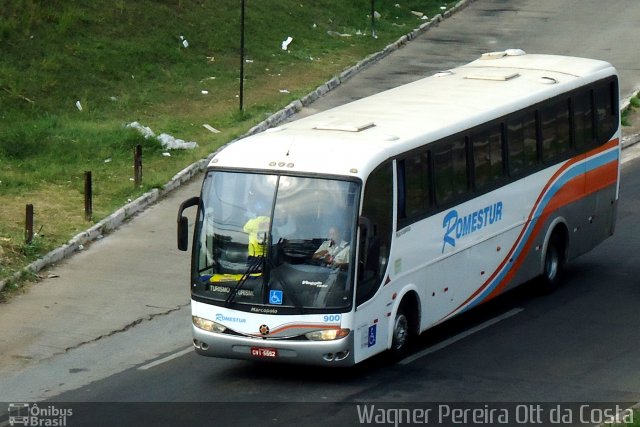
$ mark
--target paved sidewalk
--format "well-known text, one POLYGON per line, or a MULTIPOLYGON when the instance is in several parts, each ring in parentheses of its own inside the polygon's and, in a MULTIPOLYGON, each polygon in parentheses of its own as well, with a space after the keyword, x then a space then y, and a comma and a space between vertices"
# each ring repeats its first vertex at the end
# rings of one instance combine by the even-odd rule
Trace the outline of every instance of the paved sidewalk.
POLYGON ((82 345, 127 329, 146 319, 172 312, 189 303, 188 271, 190 257, 176 248, 176 221, 178 206, 185 199, 199 193, 201 177, 196 177, 193 181, 136 216, 112 234, 93 243, 68 260, 39 274, 50 277, 31 286, 27 293, 15 297, 10 303, 0 305, 0 376, 5 372, 14 372, 30 363, 50 358, 82 345))

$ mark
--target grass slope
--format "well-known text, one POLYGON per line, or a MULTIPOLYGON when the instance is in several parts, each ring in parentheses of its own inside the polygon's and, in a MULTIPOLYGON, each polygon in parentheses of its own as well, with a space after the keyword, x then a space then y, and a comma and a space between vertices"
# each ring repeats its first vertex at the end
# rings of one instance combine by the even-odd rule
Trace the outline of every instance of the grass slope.
POLYGON ((0 0, 0 271, 1 280, 91 225, 84 217, 83 172, 93 172, 93 220, 97 222, 127 202, 151 188, 163 185, 179 170, 210 153, 294 99, 298 99, 334 75, 424 23, 412 11, 420 11, 431 17, 448 3, 434 0, 376 1, 374 6, 381 17, 376 21, 377 39, 371 38, 370 0, 260 0, 246 0, 245 31, 245 111, 238 111, 239 69, 240 0, 208 0, 0 0), (123 125, 134 121, 188 141, 198 141, 199 148, 187 151, 174 150, 168 158, 156 139, 147 140, 123 125), (137 143, 143 146, 143 186, 133 188, 133 150, 137 143), (28 246, 24 241, 25 204, 34 204, 36 239, 28 246), (202 128, 205 122, 222 131, 217 135, 202 128), (293 39, 287 51, 281 50, 281 43, 290 35, 293 39))

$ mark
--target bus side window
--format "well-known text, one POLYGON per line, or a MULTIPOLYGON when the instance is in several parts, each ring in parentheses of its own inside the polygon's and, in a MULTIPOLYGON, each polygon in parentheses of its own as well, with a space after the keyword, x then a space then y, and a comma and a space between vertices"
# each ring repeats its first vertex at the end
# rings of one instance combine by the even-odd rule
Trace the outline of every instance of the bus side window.
POLYGON ((617 80, 612 80, 597 86, 594 92, 595 109, 597 117, 596 121, 597 125, 597 131, 599 144, 604 144, 610 140, 618 125, 618 93, 617 80))
POLYGON ((509 175, 513 177, 518 175, 536 165, 538 156, 537 155, 536 116, 534 111, 529 111, 515 117, 508 119, 506 132, 507 132, 508 155, 509 159, 509 175))
POLYGON ((570 141, 570 132, 569 109, 568 99, 560 99, 559 101, 551 105, 541 109, 542 152, 542 157, 545 162, 551 160, 568 152, 571 146, 570 141))
POLYGON ((473 132, 471 136, 471 142, 473 150, 475 186, 476 190, 490 186, 503 177, 502 138, 502 133, 500 125, 496 125, 473 132))
POLYGON ((457 138, 437 144, 432 152, 434 159, 435 183, 436 202, 438 206, 444 205, 467 193, 469 189, 467 170, 466 138, 462 137, 457 138))
POLYGON ((392 162, 387 162, 372 172, 366 183, 362 211, 363 222, 366 222, 366 231, 361 230, 360 236, 358 260, 358 283, 356 293, 356 303, 359 304, 371 298, 376 292, 381 284, 385 272, 390 250, 392 231, 393 199, 393 175, 392 162))
POLYGON ((432 205, 431 190, 429 175, 429 167, 428 152, 424 152, 416 153, 398 162, 398 175, 399 195, 398 203, 399 217, 402 220, 410 220, 424 216, 430 210, 432 205))
POLYGON ((582 152, 594 145, 595 139, 593 121, 593 113, 591 95, 591 91, 586 91, 576 95, 572 99, 572 107, 576 150, 582 152))

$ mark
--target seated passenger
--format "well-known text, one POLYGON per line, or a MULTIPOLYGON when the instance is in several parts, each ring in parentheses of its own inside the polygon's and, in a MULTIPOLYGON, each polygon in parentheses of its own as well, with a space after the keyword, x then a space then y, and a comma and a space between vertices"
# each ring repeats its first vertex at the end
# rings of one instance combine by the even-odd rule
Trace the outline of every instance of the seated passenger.
POLYGON ((266 251, 267 238, 269 231, 271 218, 264 214, 266 210, 262 209, 256 217, 247 221, 243 227, 243 231, 248 234, 248 264, 251 265, 265 257, 266 251))

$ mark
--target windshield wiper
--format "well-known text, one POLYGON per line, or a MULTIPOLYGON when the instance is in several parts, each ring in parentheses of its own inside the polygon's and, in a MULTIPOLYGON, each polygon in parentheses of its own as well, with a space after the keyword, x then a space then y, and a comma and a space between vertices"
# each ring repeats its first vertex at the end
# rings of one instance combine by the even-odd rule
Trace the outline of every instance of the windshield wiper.
POLYGON ((198 269, 198 273, 201 273, 208 270, 213 272, 214 263, 210 265, 203 267, 205 268, 198 269))
POLYGON ((238 282, 236 286, 225 300, 225 306, 229 306, 233 301, 238 293, 244 285, 248 279, 252 275, 256 273, 264 263, 264 257, 258 257, 249 265, 238 282))

